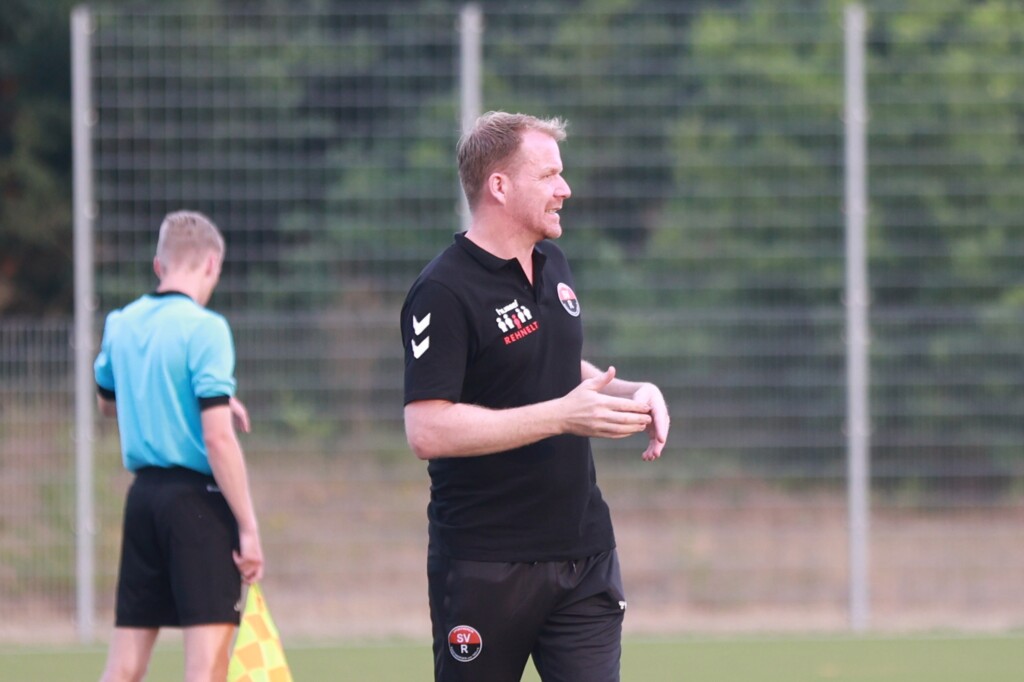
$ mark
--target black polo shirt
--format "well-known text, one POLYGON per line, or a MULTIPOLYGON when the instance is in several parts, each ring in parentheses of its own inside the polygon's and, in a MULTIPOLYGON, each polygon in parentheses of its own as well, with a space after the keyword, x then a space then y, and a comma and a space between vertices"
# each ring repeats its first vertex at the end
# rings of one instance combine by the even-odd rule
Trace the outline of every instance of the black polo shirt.
MULTIPOLYGON (((435 399, 499 409, 523 406, 564 396, 581 382, 582 323, 571 272, 562 250, 547 240, 536 245, 533 255, 534 282, 531 286, 517 260, 503 260, 484 250, 459 233, 454 242, 424 269, 408 293, 401 316, 405 361, 405 403, 435 399)), ((609 511, 598 490, 589 438, 561 434, 521 448, 477 457, 441 458, 428 462, 432 496, 428 509, 431 549, 453 558, 484 561, 546 561, 576 559, 613 549, 614 540, 609 511)))

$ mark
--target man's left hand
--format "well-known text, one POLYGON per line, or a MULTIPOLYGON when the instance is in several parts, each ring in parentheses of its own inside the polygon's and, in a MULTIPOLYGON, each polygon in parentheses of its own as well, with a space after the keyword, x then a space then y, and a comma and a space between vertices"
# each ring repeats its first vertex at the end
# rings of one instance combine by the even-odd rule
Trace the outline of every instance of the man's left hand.
POLYGON ((649 436, 649 444, 642 456, 644 461, 652 461, 660 457, 667 440, 670 423, 670 419, 666 403, 660 390, 654 384, 644 383, 632 396, 633 400, 648 405, 650 409, 651 421, 646 430, 649 436))

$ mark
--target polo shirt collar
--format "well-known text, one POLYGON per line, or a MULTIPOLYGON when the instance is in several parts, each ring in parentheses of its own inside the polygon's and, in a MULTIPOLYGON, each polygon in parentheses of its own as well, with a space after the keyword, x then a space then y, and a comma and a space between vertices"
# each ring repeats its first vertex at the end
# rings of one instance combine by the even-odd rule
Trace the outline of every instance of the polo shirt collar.
MULTIPOLYGON (((465 236, 465 232, 455 233, 454 239, 457 245, 464 249, 467 253, 488 270, 496 272, 507 267, 513 266, 518 269, 519 265, 517 258, 503 259, 487 251, 465 236)), ((533 251, 533 260, 535 267, 544 265, 547 256, 535 247, 533 251)))
POLYGON ((174 295, 181 296, 191 299, 191 297, 183 292, 175 290, 168 290, 164 291, 154 291, 149 293, 150 296, 155 297, 165 297, 174 295))

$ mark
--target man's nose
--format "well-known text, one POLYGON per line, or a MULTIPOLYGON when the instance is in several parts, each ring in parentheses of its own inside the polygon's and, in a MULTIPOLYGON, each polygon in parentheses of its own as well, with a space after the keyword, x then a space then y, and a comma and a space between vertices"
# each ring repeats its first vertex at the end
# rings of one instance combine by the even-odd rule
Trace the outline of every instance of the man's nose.
POLYGON ((557 196, 564 198, 569 198, 571 195, 571 190, 567 182, 563 179, 560 186, 556 191, 557 196))

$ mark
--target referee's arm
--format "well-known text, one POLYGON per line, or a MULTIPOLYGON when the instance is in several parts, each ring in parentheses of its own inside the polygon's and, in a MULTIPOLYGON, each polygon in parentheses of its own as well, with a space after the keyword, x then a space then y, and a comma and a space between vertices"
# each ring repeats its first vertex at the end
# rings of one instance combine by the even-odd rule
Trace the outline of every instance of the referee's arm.
POLYGON ((116 402, 116 395, 114 391, 97 384, 97 403, 100 413, 105 417, 117 417, 116 402))
POLYGON ((258 582, 263 574, 263 557, 257 520, 249 488, 247 471, 242 450, 234 430, 232 410, 227 402, 201 410, 203 435, 213 476, 233 513, 238 524, 240 550, 235 556, 235 561, 244 580, 248 583, 258 582))
POLYGON ((116 401, 107 399, 100 395, 97 395, 97 403, 99 411, 104 417, 117 417, 116 405, 116 401))

